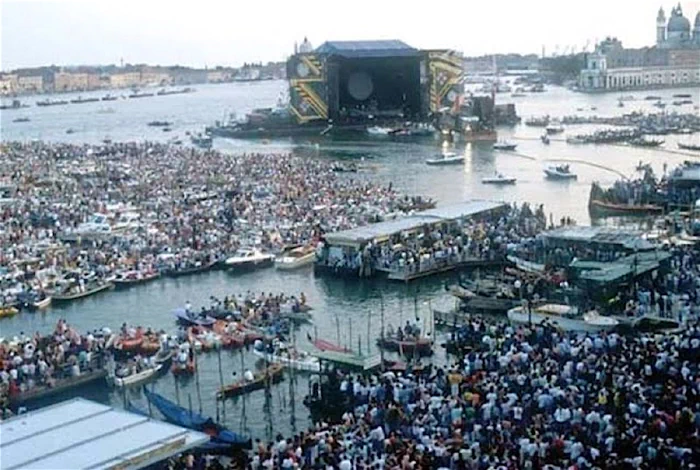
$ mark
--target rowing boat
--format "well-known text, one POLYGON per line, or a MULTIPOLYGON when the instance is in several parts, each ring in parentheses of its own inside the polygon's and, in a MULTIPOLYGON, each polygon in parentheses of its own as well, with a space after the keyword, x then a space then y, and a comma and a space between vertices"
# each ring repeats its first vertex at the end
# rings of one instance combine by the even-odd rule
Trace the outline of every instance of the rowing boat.
POLYGON ((269 381, 272 383, 277 383, 283 379, 283 366, 280 364, 271 364, 268 368, 255 375, 253 380, 249 381, 242 379, 219 389, 217 393, 217 399, 223 399, 229 397, 242 395, 265 387, 265 384, 269 381))
POLYGON ((93 285, 93 287, 86 288, 84 291, 71 293, 72 292, 61 294, 54 294, 52 297, 52 302, 57 303, 63 303, 88 297, 96 294, 110 289, 114 287, 113 283, 109 282, 105 282, 105 283, 93 285))

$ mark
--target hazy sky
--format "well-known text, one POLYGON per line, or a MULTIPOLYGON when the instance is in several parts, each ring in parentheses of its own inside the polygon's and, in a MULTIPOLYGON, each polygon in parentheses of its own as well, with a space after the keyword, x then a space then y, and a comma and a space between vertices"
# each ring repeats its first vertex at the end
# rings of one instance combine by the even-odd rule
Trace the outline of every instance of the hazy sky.
MULTIPOLYGON (((651 45, 655 39, 655 20, 660 0, 463 0, 459 1, 381 0, 312 0, 290 1, 253 0, 169 0, 0 0, 0 65, 4 71, 24 66, 119 63, 120 57, 127 63, 176 64, 198 66, 239 65, 246 61, 284 60, 293 49, 294 40, 301 41, 306 34, 315 46, 326 40, 399 38, 418 48, 455 48, 469 56, 505 52, 540 53, 544 44, 549 55, 557 46, 576 45, 579 50, 587 43, 615 34, 629 47, 651 45)), ((682 2, 685 15, 693 22, 700 5, 700 0, 682 2)), ((667 2, 663 4, 667 14, 675 3, 667 2)))

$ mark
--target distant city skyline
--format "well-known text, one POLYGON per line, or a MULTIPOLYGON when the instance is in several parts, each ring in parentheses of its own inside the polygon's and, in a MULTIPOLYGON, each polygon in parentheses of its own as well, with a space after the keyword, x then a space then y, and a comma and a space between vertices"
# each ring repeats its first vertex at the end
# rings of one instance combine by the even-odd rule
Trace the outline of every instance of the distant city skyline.
MULTIPOLYGON (((346 5, 312 0, 301 2, 279 2, 264 0, 252 2, 218 2, 211 0, 188 2, 150 0, 3 0, 0 6, 0 69, 6 71, 18 68, 51 65, 99 65, 126 63, 144 63, 157 65, 214 66, 239 66, 246 62, 281 61, 292 53, 295 41, 300 43, 306 35, 315 46, 327 40, 372 39, 400 39, 417 48, 452 48, 470 56, 503 53, 541 54, 543 45, 548 55, 573 47, 580 52, 586 44, 591 51, 595 42, 607 36, 617 36, 626 47, 652 46, 655 42, 655 21, 659 6, 668 11, 678 2, 650 0, 567 2, 532 0, 528 2, 496 0, 485 2, 448 1, 411 9, 406 2, 356 0, 346 5)), ((692 22, 700 6, 700 0, 681 2, 685 16, 692 22)))

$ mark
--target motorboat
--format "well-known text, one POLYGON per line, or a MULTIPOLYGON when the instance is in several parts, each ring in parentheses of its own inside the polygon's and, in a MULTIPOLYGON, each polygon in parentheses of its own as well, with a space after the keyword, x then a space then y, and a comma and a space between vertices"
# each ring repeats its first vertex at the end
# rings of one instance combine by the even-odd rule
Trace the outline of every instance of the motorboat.
POLYGON ((494 143, 492 148, 495 150, 509 151, 513 151, 517 148, 517 144, 512 143, 505 141, 501 141, 494 143))
POLYGON ((509 321, 518 324, 538 324, 546 322, 564 330, 589 332, 594 333, 604 331, 610 331, 619 326, 620 322, 615 318, 603 316, 594 311, 590 311, 581 315, 575 307, 561 304, 546 303, 538 306, 531 306, 529 310, 524 306, 520 306, 510 309, 507 314, 509 321))
POLYGON ((285 347, 276 347, 271 351, 267 351, 265 345, 260 341, 256 341, 253 353, 267 362, 280 364, 285 367, 300 371, 317 372, 321 371, 319 358, 308 353, 308 352, 285 347))
POLYGON ((253 248, 239 248, 234 254, 234 255, 226 259, 224 263, 226 269, 233 271, 248 271, 271 266, 273 265, 275 259, 274 255, 261 252, 260 250, 253 248))
POLYGON ((556 180, 568 180, 577 179, 577 175, 571 172, 568 164, 552 166, 543 169, 547 179, 556 180))
POLYGON ((678 146, 678 148, 684 150, 700 151, 700 145, 690 144, 680 143, 679 141, 678 146))
POLYGON ((464 162, 464 156, 451 152, 447 152, 439 155, 432 159, 426 160, 426 164, 435 166, 440 165, 448 165, 459 164, 464 162))
POLYGON ((180 324, 186 326, 198 326, 209 327, 213 326, 216 321, 217 320, 207 315, 199 315, 194 312, 188 311, 186 309, 180 308, 173 311, 174 316, 176 317, 176 321, 180 324))
POLYGON ((551 135, 556 134, 558 134, 564 132, 564 128, 562 124, 561 123, 556 121, 552 121, 547 125, 545 129, 547 134, 551 135))
POLYGON ((367 133, 372 136, 388 136, 392 132, 391 128, 376 126, 372 126, 367 128, 367 133))
POLYGON ((496 172, 494 176, 490 177, 486 177, 482 179, 482 184, 501 185, 512 185, 516 183, 517 179, 513 177, 506 176, 498 172, 496 172))
POLYGON ((113 282, 117 288, 121 288, 130 287, 136 285, 144 284, 159 278, 161 274, 157 271, 142 271, 134 270, 130 271, 118 272, 113 282))
POLYGON ((286 251, 275 259, 275 268, 281 270, 290 270, 297 269, 310 264, 313 264, 315 260, 315 248, 312 246, 299 246, 286 251))

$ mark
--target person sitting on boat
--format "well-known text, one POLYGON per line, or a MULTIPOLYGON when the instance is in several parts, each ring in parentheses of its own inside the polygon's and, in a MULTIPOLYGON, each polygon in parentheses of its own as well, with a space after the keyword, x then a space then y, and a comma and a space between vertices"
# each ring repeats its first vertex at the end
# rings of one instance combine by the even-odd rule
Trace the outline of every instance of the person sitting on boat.
POLYGON ((247 382, 253 382, 255 378, 254 375, 250 369, 247 369, 244 373, 244 378, 246 381, 247 382))
POLYGON ((190 313, 192 312, 192 305, 188 299, 185 304, 185 312, 189 314, 190 313))

